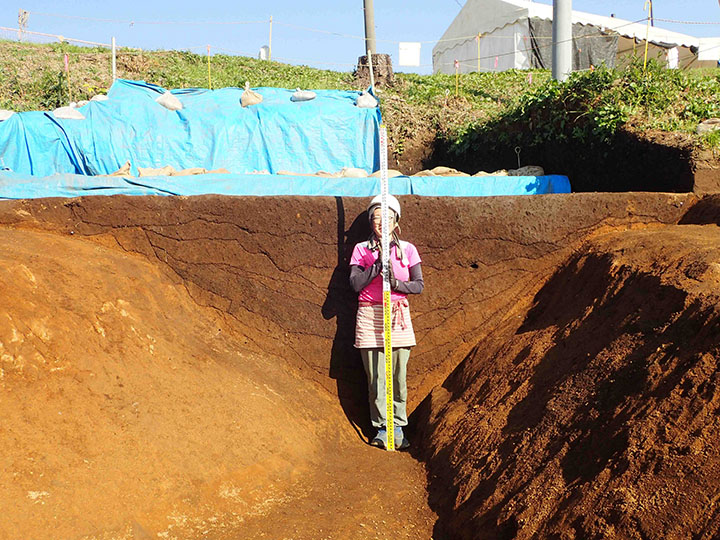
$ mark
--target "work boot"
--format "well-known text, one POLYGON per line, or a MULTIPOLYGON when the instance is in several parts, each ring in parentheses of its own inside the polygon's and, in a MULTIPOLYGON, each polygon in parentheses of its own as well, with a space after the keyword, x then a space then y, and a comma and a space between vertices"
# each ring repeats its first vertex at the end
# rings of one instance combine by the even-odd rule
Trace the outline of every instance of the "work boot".
POLYGON ((408 448, 410 444, 408 440, 405 436, 403 430, 401 426, 394 426, 394 442, 396 450, 400 450, 408 448))
POLYGON ((376 435, 369 444, 383 449, 387 449, 387 432, 386 427, 382 427, 378 429, 378 430, 376 435))

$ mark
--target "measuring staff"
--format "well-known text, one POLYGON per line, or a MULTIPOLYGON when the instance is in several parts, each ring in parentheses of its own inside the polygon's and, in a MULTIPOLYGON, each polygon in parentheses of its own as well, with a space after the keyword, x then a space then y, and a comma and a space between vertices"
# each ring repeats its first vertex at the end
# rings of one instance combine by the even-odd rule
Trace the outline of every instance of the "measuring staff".
POLYGON ((414 245, 399 239, 401 211, 399 201, 391 195, 386 194, 388 228, 382 229, 382 194, 374 197, 366 209, 372 231, 368 240, 357 244, 354 248, 350 262, 350 282, 353 289, 359 293, 356 326, 355 347, 360 349, 364 367, 367 375, 371 424, 378 431, 371 441, 372 445, 391 450, 407 448, 410 444, 402 429, 408 424, 406 407, 407 399, 406 377, 410 348, 416 344, 409 308, 408 295, 421 293, 424 287, 420 257, 414 245), (385 336, 384 325, 382 259, 382 237, 387 230, 389 248, 387 277, 390 303, 388 312, 391 328, 392 349, 390 358, 391 366, 392 403, 389 418, 387 405, 391 396, 386 391, 386 360, 384 352, 385 336), (393 429, 388 433, 389 420, 393 421, 393 429))

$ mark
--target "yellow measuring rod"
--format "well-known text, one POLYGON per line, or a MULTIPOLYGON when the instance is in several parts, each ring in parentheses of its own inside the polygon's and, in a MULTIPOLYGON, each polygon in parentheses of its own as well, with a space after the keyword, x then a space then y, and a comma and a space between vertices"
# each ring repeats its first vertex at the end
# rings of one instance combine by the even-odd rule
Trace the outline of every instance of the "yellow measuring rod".
POLYGON ((394 432, 393 372, 391 335, 392 319, 391 289, 390 284, 390 223, 388 201, 389 188, 388 183, 387 152, 387 130, 383 124, 379 129, 380 164, 381 172, 381 218, 382 234, 381 243, 382 247, 383 289, 384 348, 386 391, 386 413, 387 451, 395 451, 394 432))

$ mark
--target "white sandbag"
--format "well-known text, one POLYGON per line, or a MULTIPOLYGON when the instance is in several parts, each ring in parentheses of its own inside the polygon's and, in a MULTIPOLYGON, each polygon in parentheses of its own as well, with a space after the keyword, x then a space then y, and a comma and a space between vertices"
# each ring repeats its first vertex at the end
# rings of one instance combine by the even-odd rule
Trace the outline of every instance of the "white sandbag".
POLYGON ((342 175, 340 171, 333 173, 332 173, 325 171, 317 171, 316 173, 309 175, 311 176, 315 176, 325 178, 338 178, 342 175))
MULTIPOLYGON (((405 175, 401 172, 397 170, 392 169, 388 169, 387 172, 387 177, 390 178, 394 178, 399 176, 403 176, 405 175)), ((376 178, 380 178, 382 173, 379 169, 378 171, 373 172, 370 176, 371 177, 376 178)))
POLYGON ((296 102, 309 101, 316 98, 316 93, 308 90, 302 90, 298 87, 291 97, 291 101, 296 102))
POLYGON ((170 176, 176 171, 172 165, 168 165, 161 168, 149 168, 138 167, 138 177, 153 176, 170 176))
POLYGON ((165 93, 158 97, 155 101, 169 110, 173 111, 182 110, 183 106, 181 101, 169 91, 166 91, 165 93))
POLYGON ((105 101, 109 99, 107 95, 102 94, 98 94, 98 95, 93 96, 90 101, 105 101))
POLYGON ((87 100, 81 100, 76 103, 76 108, 79 108, 84 106, 88 104, 90 102, 87 100))
POLYGON ((500 169, 493 172, 479 171, 476 174, 472 175, 476 177, 491 176, 508 176, 508 171, 504 169, 500 169))
POLYGON ((545 174, 543 167, 530 165, 515 169, 511 169, 507 171, 508 176, 544 176, 545 174))
POLYGON ((697 128, 696 132, 701 135, 720 129, 720 118, 710 118, 700 123, 697 128))
POLYGON ((263 100, 262 95, 250 89, 249 82, 245 82, 245 89, 241 97, 241 103, 242 107, 247 107, 253 105, 259 104, 263 100))
POLYGON ((448 175, 455 176, 458 172, 456 169, 444 166, 437 166, 430 171, 437 176, 443 176, 448 175))
POLYGON ((169 176, 186 176, 204 174, 208 173, 207 169, 200 167, 191 167, 193 168, 188 168, 177 171, 171 171, 169 176))
POLYGON ((413 176, 424 177, 431 177, 435 176, 448 177, 466 177, 470 176, 469 174, 449 167, 443 166, 438 166, 430 170, 426 169, 413 174, 413 176))
POLYGON ((0 109, 0 121, 4 121, 8 119, 14 114, 15 114, 14 111, 7 110, 3 109, 0 109))
POLYGON ((378 102, 376 98, 364 90, 358 97, 356 102, 356 106, 360 108, 374 108, 378 106, 378 102))
POLYGON ((63 119, 84 120, 85 116, 79 111, 74 108, 67 106, 56 108, 53 112, 54 116, 59 119, 63 119))
POLYGON ((367 172, 363 169, 359 168, 348 167, 344 167, 340 172, 340 177, 349 178, 367 178, 368 176, 367 172))
POLYGON ((107 175, 99 175, 102 176, 113 176, 111 177, 120 176, 131 176, 131 164, 129 160, 118 169, 114 172, 107 175))

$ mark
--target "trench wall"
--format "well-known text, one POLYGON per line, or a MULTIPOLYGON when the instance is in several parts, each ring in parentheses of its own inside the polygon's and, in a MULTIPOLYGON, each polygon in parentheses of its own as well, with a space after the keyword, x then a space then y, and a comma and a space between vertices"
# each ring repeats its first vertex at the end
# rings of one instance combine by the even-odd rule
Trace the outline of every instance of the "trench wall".
MULTIPOLYGON (((299 372, 337 394, 349 419, 362 425, 365 420, 364 376, 357 351, 352 348, 356 299, 348 284, 348 262, 353 246, 370 234, 365 212, 366 199, 321 197, 152 197, 100 196, 70 199, 49 199, 0 202, 0 226, 37 228, 93 240, 144 256, 159 264, 202 305, 211 306, 227 316, 248 347, 288 360, 299 372)), ((590 234, 677 222, 698 199, 692 194, 585 194, 474 198, 400 197, 403 213, 401 237, 419 246, 427 290, 410 302, 418 343, 413 353, 409 373, 410 406, 415 407, 491 330, 520 318, 539 289, 560 262, 590 234)))

